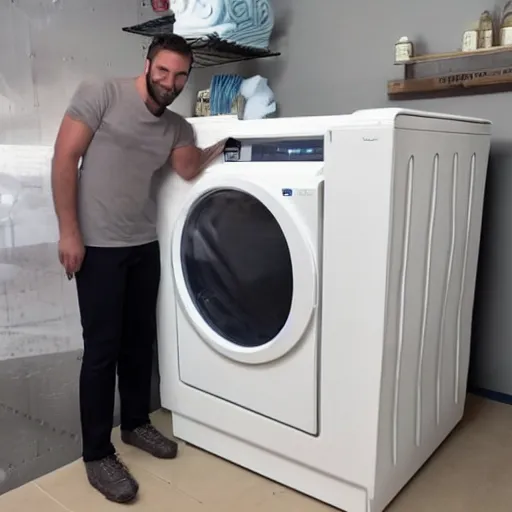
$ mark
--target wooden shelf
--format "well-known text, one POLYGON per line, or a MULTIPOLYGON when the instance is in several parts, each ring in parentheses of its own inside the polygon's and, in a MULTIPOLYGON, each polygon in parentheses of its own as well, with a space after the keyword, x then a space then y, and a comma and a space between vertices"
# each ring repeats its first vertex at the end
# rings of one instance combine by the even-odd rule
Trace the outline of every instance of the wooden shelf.
POLYGON ((484 72, 468 73, 462 73, 451 75, 437 77, 412 79, 394 80, 388 82, 388 94, 391 99, 407 99, 422 98, 428 96, 435 97, 444 96, 453 96, 467 94, 477 94, 501 92, 506 92, 512 90, 512 68, 502 68, 504 69, 490 70, 484 72))
POLYGON ((505 47, 495 47, 487 49, 477 49, 479 50, 465 52, 460 50, 452 52, 433 54, 428 54, 414 57, 404 62, 395 62, 396 65, 411 65, 424 62, 431 62, 450 59, 455 59, 487 56, 506 53, 512 53, 512 47, 507 46, 505 47))
POLYGON ((455 52, 418 56, 406 62, 400 63, 404 68, 404 75, 402 79, 388 81, 388 96, 394 100, 411 99, 433 97, 457 96, 469 94, 479 94, 512 91, 512 47, 494 47, 490 49, 483 49, 471 52, 455 52))

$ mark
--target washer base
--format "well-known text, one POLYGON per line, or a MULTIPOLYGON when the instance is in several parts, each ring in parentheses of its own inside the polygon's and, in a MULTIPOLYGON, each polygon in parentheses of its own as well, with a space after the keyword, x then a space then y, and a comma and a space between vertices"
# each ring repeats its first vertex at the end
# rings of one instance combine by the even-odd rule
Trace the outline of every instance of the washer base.
POLYGON ((250 444, 238 438, 232 437, 212 428, 178 414, 172 412, 174 435, 181 440, 250 470, 272 480, 347 512, 381 512, 377 510, 372 510, 368 502, 366 490, 355 485, 335 478, 289 460, 283 458, 279 455, 250 444))

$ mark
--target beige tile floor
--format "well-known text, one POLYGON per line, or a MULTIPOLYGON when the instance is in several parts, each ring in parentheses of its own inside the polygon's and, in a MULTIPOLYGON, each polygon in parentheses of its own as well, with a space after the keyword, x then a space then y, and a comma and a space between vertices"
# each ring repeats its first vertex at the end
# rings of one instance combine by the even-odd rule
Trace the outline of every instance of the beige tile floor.
MULTIPOLYGON (((165 512, 172 510, 183 512, 228 512, 232 511, 257 512, 321 512, 333 509, 188 445, 182 444, 179 458, 174 461, 157 460, 119 442, 119 433, 115 431, 113 441, 139 481, 141 489, 138 501, 128 507, 109 503, 86 483, 82 462, 78 461, 0 497, 0 512, 112 512, 127 509, 132 511, 165 512)), ((390 506, 388 512, 510 512, 512 508, 512 407, 470 396, 465 417, 454 433, 390 506)), ((171 431, 170 416, 160 411, 154 415, 154 424, 167 434, 171 431)))

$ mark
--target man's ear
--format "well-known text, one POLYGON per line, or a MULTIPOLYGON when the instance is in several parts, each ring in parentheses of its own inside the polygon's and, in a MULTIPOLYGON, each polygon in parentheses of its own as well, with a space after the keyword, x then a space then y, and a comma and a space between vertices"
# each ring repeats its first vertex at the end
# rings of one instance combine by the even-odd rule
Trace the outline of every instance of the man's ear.
POLYGON ((144 69, 144 73, 147 74, 148 74, 150 69, 151 63, 152 62, 148 59, 146 59, 144 69))

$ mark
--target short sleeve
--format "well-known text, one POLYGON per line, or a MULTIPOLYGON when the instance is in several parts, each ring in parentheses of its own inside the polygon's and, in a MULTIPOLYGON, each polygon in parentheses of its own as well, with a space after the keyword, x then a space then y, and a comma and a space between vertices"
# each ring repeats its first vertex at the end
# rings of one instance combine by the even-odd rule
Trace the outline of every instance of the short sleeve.
POLYGON ((66 112, 70 117, 87 125, 92 131, 96 131, 100 125, 108 103, 108 98, 105 84, 101 82, 82 81, 73 96, 66 112))
POLYGON ((195 133, 192 125, 181 116, 177 116, 176 129, 176 133, 174 139, 173 149, 174 149, 186 146, 193 146, 196 144, 195 133))

